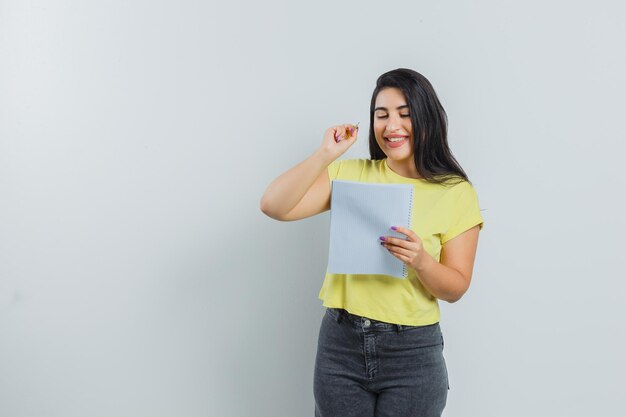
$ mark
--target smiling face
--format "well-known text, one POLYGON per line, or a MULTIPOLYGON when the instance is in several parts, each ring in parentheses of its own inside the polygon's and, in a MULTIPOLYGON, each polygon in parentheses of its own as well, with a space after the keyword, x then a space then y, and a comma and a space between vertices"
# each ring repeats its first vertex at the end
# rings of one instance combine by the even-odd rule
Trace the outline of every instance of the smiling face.
POLYGON ((388 87, 379 91, 375 101, 374 112, 374 120, 373 124, 375 137, 378 144, 387 157, 389 162, 394 161, 402 163, 410 163, 413 159, 413 150, 414 146, 412 125, 406 100, 401 90, 394 87, 388 87))

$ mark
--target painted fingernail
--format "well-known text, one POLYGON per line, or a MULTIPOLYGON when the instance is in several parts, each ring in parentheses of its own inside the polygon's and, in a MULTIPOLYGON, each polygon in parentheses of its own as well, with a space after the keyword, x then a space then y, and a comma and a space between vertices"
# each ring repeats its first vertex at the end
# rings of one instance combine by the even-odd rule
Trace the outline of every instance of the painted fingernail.
POLYGON ((383 241, 386 241, 386 238, 384 236, 380 236, 379 239, 383 241))
POLYGON ((397 230, 397 227, 396 226, 392 226, 391 229, 393 230, 397 230))

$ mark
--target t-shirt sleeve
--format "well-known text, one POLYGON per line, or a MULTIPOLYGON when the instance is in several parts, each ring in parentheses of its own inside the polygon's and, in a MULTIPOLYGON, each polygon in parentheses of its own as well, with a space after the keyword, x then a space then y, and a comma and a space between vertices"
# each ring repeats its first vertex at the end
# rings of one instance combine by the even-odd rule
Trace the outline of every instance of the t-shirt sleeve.
POLYGON ((449 226, 446 232, 441 235, 441 243, 443 244, 478 224, 481 231, 483 227, 483 219, 480 211, 478 198, 475 188, 468 182, 464 181, 453 188, 454 192, 452 198, 449 214, 450 218, 449 226))
POLYGON ((338 177, 340 168, 342 161, 343 160, 334 160, 327 168, 330 183, 332 189, 332 181, 338 177))

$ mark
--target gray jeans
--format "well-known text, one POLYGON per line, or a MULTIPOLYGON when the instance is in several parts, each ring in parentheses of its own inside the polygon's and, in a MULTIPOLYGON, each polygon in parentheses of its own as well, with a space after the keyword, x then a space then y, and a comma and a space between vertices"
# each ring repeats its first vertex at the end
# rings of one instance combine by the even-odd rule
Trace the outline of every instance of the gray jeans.
POLYGON ((387 323, 352 314, 343 309, 327 308, 320 327, 314 373, 315 417, 440 417, 445 407, 449 386, 447 369, 443 355, 444 342, 439 323, 423 326, 409 326, 387 323))

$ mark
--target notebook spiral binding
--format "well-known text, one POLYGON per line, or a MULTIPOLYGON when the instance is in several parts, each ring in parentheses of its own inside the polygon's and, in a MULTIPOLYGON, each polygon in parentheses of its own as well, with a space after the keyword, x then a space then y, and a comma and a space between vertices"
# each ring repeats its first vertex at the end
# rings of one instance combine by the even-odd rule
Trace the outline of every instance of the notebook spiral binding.
MULTIPOLYGON (((414 187, 412 187, 411 190, 409 201, 409 212, 407 222, 407 228, 411 230, 412 223, 411 225, 413 206, 413 199, 414 187)), ((406 279, 408 276, 408 270, 406 265, 403 261, 402 265, 403 271, 403 275, 406 279)))

